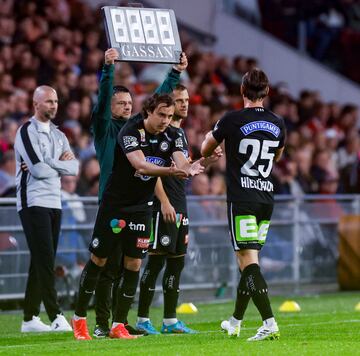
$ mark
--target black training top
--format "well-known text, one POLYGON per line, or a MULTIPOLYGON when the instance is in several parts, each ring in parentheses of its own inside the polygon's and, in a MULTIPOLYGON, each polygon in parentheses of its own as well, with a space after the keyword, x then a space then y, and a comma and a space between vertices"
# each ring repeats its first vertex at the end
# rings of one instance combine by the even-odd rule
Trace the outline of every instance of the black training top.
POLYGON ((127 158, 126 154, 138 150, 142 151, 147 161, 159 166, 169 166, 171 162, 170 158, 173 152, 182 150, 181 138, 173 128, 169 127, 164 132, 157 135, 153 135, 146 131, 144 125, 144 119, 138 120, 129 120, 121 130, 118 136, 114 160, 113 169, 105 190, 102 204, 114 206, 125 212, 147 211, 152 209, 156 177, 145 176, 138 174, 127 158))
POLYGON ((261 107, 255 107, 227 113, 216 125, 212 133, 214 138, 220 143, 225 139, 226 166, 227 198, 229 202, 245 202, 273 203, 273 186, 270 175, 272 170, 274 157, 276 150, 283 147, 286 133, 283 119, 266 109, 261 107))
MULTIPOLYGON (((187 209, 185 189, 185 180, 174 177, 163 177, 161 178, 164 190, 171 204, 174 208, 176 212, 181 212, 186 213, 187 209)), ((184 131, 182 128, 178 128, 172 127, 175 132, 179 135, 178 143, 177 146, 181 146, 184 154, 186 158, 189 158, 188 145, 187 139, 184 131)), ((155 196, 154 203, 154 211, 161 211, 161 205, 159 200, 155 196)), ((172 162, 167 162, 167 167, 172 162)))

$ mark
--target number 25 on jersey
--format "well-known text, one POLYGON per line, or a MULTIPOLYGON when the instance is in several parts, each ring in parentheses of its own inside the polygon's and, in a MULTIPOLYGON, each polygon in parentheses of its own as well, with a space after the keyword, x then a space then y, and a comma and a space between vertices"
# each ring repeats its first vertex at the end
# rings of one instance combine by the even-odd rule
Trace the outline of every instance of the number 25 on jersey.
POLYGON ((270 174, 272 169, 275 153, 271 153, 270 150, 271 148, 275 148, 279 146, 279 141, 264 140, 262 141, 255 139, 246 139, 241 140, 239 147, 239 153, 243 154, 247 154, 248 148, 251 147, 251 151, 250 155, 248 159, 241 168, 241 174, 249 176, 256 177, 260 175, 264 178, 267 178, 270 174), (267 161, 265 164, 260 164, 260 160, 267 161))

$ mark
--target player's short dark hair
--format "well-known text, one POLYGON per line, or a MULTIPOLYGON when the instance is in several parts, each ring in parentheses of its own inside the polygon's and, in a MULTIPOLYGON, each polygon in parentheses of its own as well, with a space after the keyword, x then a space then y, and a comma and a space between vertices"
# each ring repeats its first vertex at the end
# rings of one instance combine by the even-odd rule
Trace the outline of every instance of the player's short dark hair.
POLYGON ((257 100, 262 99, 267 96, 269 84, 269 80, 264 71, 263 71, 258 68, 254 68, 245 74, 242 79, 243 92, 242 94, 247 98, 252 101, 256 101, 257 100))
POLYGON ((176 85, 173 91, 177 90, 178 91, 182 91, 187 90, 187 87, 179 83, 179 84, 176 85))
POLYGON ((154 95, 150 97, 144 102, 142 110, 142 114, 144 118, 148 118, 148 112, 153 113, 156 108, 161 104, 165 104, 166 107, 173 106, 175 105, 173 100, 170 95, 166 94, 154 94, 154 95))
POLYGON ((131 94, 130 93, 129 89, 124 86, 120 85, 116 85, 118 86, 113 86, 113 90, 112 95, 114 95, 118 93, 127 93, 131 94))

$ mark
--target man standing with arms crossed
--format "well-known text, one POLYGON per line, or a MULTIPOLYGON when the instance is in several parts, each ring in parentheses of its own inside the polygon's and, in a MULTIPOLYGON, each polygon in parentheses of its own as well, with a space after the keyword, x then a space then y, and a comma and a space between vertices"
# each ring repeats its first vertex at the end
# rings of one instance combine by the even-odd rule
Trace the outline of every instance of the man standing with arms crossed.
MULTIPOLYGON (((153 299, 157 277, 166 263, 163 279, 164 307, 164 318, 161 333, 195 333, 192 329, 188 328, 183 322, 178 320, 176 316, 176 310, 179 294, 179 286, 181 274, 184 267, 189 235, 189 221, 187 210, 185 187, 185 180, 174 177, 163 177, 158 179, 155 190, 156 198, 154 202, 153 225, 153 230, 150 242, 148 261, 140 281, 140 294, 138 308, 138 316, 136 328, 150 334, 159 334, 152 324, 149 318, 149 309, 153 299)), ((184 131, 181 127, 181 123, 188 115, 189 95, 185 86, 180 84, 175 87, 172 96, 176 106, 170 125, 179 135, 179 144, 182 148, 185 156, 189 158, 187 139, 184 131)), ((201 164, 205 166, 216 161, 219 155, 207 159, 201 164)), ((217 151, 221 153, 220 146, 217 151)))
POLYGON ((92 241, 90 245, 91 257, 84 269, 80 281, 79 296, 74 316, 72 320, 75 338, 79 340, 87 340, 91 339, 87 329, 86 316, 87 308, 93 291, 96 287, 102 268, 105 264, 108 257, 117 244, 121 244, 124 257, 124 269, 121 282, 117 294, 116 311, 111 329, 109 334, 111 338, 121 338, 130 339, 136 337, 129 334, 124 325, 136 292, 141 262, 146 255, 149 244, 153 198, 156 181, 155 176, 176 176, 182 179, 204 171, 200 161, 190 164, 183 153, 178 134, 168 127, 174 112, 174 104, 172 98, 168 95, 159 95, 155 94, 144 103, 143 114, 144 119, 130 120, 121 131, 118 136, 118 145, 115 152, 114 167, 106 188, 96 219, 92 241), (170 156, 175 160, 170 166, 166 166, 170 156))
POLYGON ((18 129, 15 142, 15 150, 17 171, 16 175, 17 195, 17 207, 31 255, 29 274, 26 288, 24 306, 24 320, 21 327, 21 332, 66 331, 71 331, 72 329, 61 312, 57 299, 55 284, 54 266, 61 222, 61 191, 60 175, 78 175, 79 164, 72 153, 66 136, 50 122, 55 118, 58 107, 58 99, 56 91, 48 86, 39 86, 33 94, 34 116, 18 129), (43 301, 46 311, 51 322, 51 326, 44 324, 39 317, 41 300, 43 301))
POLYGON ((222 322, 220 327, 231 336, 239 336, 242 320, 249 301, 251 298, 262 317, 263 324, 249 341, 273 340, 279 337, 279 329, 273 314, 268 296, 268 288, 259 266, 258 254, 265 242, 273 209, 273 186, 270 176, 274 162, 279 160, 284 149, 285 133, 285 126, 283 120, 263 107, 263 101, 269 91, 269 82, 265 72, 255 68, 244 75, 240 91, 244 101, 244 109, 227 113, 216 125, 213 131, 207 134, 201 148, 201 154, 208 157, 219 144, 225 140, 227 188, 228 216, 231 240, 236 254, 241 275, 237 291, 235 310, 230 319, 222 322))
MULTIPOLYGON (((121 129, 130 118, 132 113, 132 100, 130 92, 126 87, 120 86, 113 87, 113 81, 115 65, 115 61, 119 56, 116 49, 110 48, 105 53, 105 63, 103 67, 99 90, 98 102, 92 114, 92 127, 94 135, 94 142, 97 156, 100 166, 99 197, 99 202, 101 202, 105 187, 113 167, 114 152, 117 136, 121 129)), ((108 336, 109 332, 108 320, 110 316, 111 300, 111 294, 116 295, 116 291, 120 278, 122 268, 121 265, 121 251, 114 251, 108 260, 104 269, 101 274, 95 293, 96 299, 95 309, 96 315, 96 325, 94 331, 94 336, 100 338, 108 336)), ((182 53, 179 64, 174 66, 164 81, 156 91, 158 93, 171 93, 180 80, 180 73, 186 69, 187 65, 187 57, 182 53)), ((131 334, 140 334, 129 325, 126 323, 126 327, 131 334)), ((141 118, 141 114, 138 114, 131 119, 137 119, 141 118)), ((112 308, 114 311, 114 303, 112 308)))

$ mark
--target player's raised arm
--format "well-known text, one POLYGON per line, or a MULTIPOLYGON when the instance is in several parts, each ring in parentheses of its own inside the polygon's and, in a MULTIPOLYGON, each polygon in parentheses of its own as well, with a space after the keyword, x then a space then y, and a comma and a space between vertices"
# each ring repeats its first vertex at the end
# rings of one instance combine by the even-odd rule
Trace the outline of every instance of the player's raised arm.
POLYGON ((173 66, 171 70, 170 70, 162 84, 155 90, 155 93, 160 94, 165 93, 171 94, 173 91, 179 83, 180 81, 180 74, 184 71, 185 71, 188 65, 188 61, 185 53, 183 51, 180 56, 180 63, 173 66))

